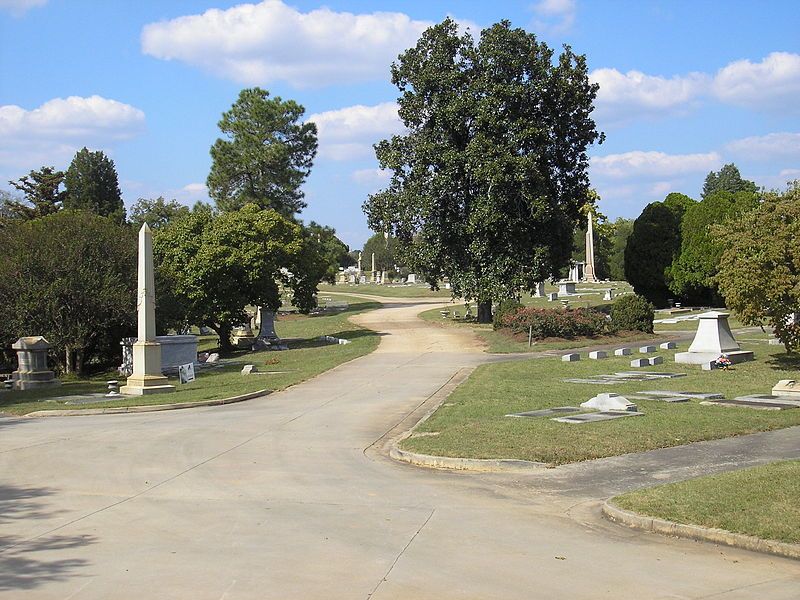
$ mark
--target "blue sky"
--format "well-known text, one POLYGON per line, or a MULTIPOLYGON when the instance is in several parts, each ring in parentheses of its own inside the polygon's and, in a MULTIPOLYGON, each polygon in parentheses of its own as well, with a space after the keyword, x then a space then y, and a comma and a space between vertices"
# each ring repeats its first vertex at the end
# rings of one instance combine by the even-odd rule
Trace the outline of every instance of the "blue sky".
POLYGON ((91 0, 0 0, 0 188, 11 189, 6 183, 46 164, 65 169, 78 148, 102 149, 114 159, 127 206, 140 197, 173 197, 187 204, 207 198, 204 185, 210 165, 209 148, 218 136, 217 121, 243 88, 258 85, 279 96, 299 101, 319 127, 320 152, 305 188, 308 207, 300 217, 334 226, 344 242, 358 248, 370 234, 360 207, 367 195, 383 186, 385 175, 379 172, 370 144, 400 130, 394 107, 398 92, 389 82, 389 63, 403 50, 414 43, 423 29, 449 15, 476 31, 503 18, 530 31, 557 48, 566 43, 587 56, 592 79, 601 85, 594 117, 608 141, 592 148, 591 182, 601 195, 600 208, 611 217, 635 217, 647 203, 676 190, 697 198, 707 172, 734 161, 745 176, 770 189, 800 177, 800 19, 796 1, 584 1, 580 0, 423 2, 411 1, 267 1, 244 4, 219 0, 121 1, 91 0))

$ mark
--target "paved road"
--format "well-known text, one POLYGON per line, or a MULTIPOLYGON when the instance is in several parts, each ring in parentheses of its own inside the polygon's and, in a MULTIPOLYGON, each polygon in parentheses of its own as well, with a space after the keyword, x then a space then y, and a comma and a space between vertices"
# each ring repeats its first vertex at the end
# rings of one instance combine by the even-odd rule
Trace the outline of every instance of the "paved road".
POLYGON ((797 562, 627 530, 599 519, 599 501, 610 493, 649 480, 680 478, 681 467, 662 468, 657 459, 628 457, 529 476, 437 472, 395 463, 376 451, 374 444, 462 369, 488 360, 466 333, 430 326, 414 318, 421 306, 401 301, 359 318, 386 334, 378 351, 281 393, 237 405, 161 413, 43 419, 0 419, 0 598, 375 599, 557 599, 634 598, 797 599, 800 588, 800 566, 797 562))

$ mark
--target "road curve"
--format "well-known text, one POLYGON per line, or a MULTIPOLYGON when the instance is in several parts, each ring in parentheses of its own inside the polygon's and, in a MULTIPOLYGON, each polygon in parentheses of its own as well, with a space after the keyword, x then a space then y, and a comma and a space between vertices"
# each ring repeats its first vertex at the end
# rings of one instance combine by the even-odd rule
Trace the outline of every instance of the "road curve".
MULTIPOLYGON (((119 599, 135 598, 248 599, 448 599, 745 598, 796 599, 800 583, 798 562, 627 530, 599 519, 599 504, 614 488, 619 469, 600 470, 602 482, 586 475, 588 466, 545 474, 515 475, 436 472, 396 463, 376 452, 364 452, 461 370, 489 360, 467 332, 429 325, 414 316, 429 303, 381 299, 385 307, 354 319, 383 333, 378 351, 282 392, 242 404, 160 413, 43 419, 0 419, 0 598, 119 599)), ((616 464, 635 472, 636 459, 627 458, 616 464)))

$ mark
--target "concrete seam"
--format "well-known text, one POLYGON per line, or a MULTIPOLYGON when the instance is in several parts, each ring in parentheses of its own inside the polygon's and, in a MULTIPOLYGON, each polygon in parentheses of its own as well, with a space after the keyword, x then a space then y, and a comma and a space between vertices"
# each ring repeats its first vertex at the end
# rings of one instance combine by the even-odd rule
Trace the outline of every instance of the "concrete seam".
POLYGON ((800 545, 758 538, 758 537, 695 525, 683 524, 659 518, 647 516, 620 508, 608 500, 602 505, 602 515, 611 521, 635 529, 676 537, 726 545, 732 547, 799 560, 800 560, 800 545))

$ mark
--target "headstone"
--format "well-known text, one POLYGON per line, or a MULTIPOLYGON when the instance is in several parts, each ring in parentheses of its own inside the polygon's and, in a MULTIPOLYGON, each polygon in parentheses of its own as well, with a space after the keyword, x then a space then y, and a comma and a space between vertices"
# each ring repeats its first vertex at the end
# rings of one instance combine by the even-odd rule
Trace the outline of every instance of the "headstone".
POLYGON ((569 276, 568 277, 568 281, 576 282, 580 280, 580 273, 579 266, 576 262, 570 266, 569 276))
POLYGON ((559 283, 559 289, 558 296, 566 296, 575 294, 575 285, 576 285, 574 281, 564 281, 559 283))
POLYGON ((251 349, 256 341, 256 337, 248 324, 234 328, 231 337, 231 342, 234 347, 238 349, 251 349))
POLYGON ((12 344, 12 349, 16 350, 18 362, 18 369, 13 372, 14 389, 25 390, 58 386, 62 383, 54 377, 54 372, 47 368, 47 355, 51 345, 43 336, 29 336, 20 338, 12 344))
POLYGON ((242 368, 241 373, 243 375, 250 375, 248 374, 254 373, 258 371, 256 365, 251 364, 247 364, 242 368))
POLYGON ((608 289, 604 291, 603 301, 609 301, 614 299, 613 289, 608 289))
POLYGON ((717 311, 712 311, 699 315, 698 326, 694 339, 687 352, 676 353, 675 362, 685 364, 700 364, 704 370, 712 368, 711 363, 724 354, 733 365, 745 361, 753 360, 753 352, 741 350, 739 345, 733 337, 728 322, 729 313, 717 311))
POLYGON ((651 353, 656 351, 656 347, 651 345, 647 345, 639 348, 639 353, 651 353))
POLYGON ((658 364, 663 364, 664 361, 662 356, 653 356, 655 357, 648 358, 648 364, 651 366, 660 365, 658 364))
POLYGON ((783 345, 783 343, 780 339, 776 338, 771 338, 768 340, 768 344, 778 346, 783 345))
POLYGON ((671 341, 668 342, 660 343, 659 348, 665 350, 669 350, 676 349, 677 347, 676 343, 671 341))
POLYGON ((581 408, 590 409, 595 409, 601 411, 624 411, 637 412, 638 408, 635 404, 629 401, 624 397, 615 393, 602 393, 593 397, 589 400, 581 404, 581 408))
POLYGON ((409 273, 406 280, 406 283, 411 284, 416 284, 416 275, 412 273, 409 273))
POLYGON ((211 353, 210 355, 209 353, 207 360, 204 362, 209 363, 215 363, 219 362, 221 356, 217 353, 211 353))
POLYGON ((632 352, 630 348, 619 348, 614 351, 615 356, 628 356, 632 354, 632 352))
POLYGON ((121 393, 132 395, 146 395, 158 393, 173 392, 175 388, 161 372, 161 345, 155 339, 155 292, 152 241, 152 233, 146 222, 139 231, 138 246, 138 291, 137 302, 138 324, 138 339, 133 345, 133 373, 128 377, 126 385, 119 389, 121 393))
POLYGON ((558 293, 552 292, 547 294, 548 301, 552 302, 558 300, 558 293))
POLYGON ((591 211, 589 211, 587 217, 587 230, 585 238, 585 242, 586 258, 584 268, 584 275, 583 280, 586 282, 593 283, 598 281, 595 272, 594 241, 593 236, 593 216, 591 211))
POLYGON ((566 354, 561 357, 562 362, 572 362, 579 361, 580 359, 580 354, 578 353, 568 353, 570 354, 566 354))
POLYGON ((796 397, 800 397, 800 382, 795 380, 780 380, 772 389, 772 394, 774 395, 796 397))
POLYGON ((534 284, 533 297, 537 298, 541 298, 545 297, 545 281, 538 282, 534 284))
POLYGON ((361 275, 359 278, 359 284, 366 284, 367 280, 365 275, 361 275))
POLYGON ((649 360, 646 358, 639 358, 631 361, 630 366, 633 367, 642 367, 649 366, 649 360))
POLYGON ((447 283, 444 283, 444 289, 449 290, 451 289, 451 284, 449 282, 445 282, 447 283))
POLYGON ((593 351, 589 352, 589 358, 595 360, 603 359, 607 358, 608 355, 606 351, 599 350, 597 351, 593 351))

